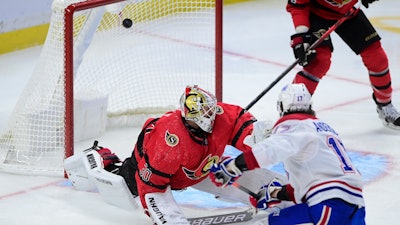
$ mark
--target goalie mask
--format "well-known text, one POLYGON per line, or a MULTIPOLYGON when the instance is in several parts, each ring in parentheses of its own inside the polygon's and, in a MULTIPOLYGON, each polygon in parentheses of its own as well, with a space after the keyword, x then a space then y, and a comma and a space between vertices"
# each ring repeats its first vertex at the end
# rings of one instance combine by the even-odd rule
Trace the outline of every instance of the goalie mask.
POLYGON ((284 86, 279 96, 277 103, 277 109, 281 118, 285 113, 296 112, 305 112, 310 110, 312 105, 311 96, 311 95, 305 85, 301 83, 302 84, 291 84, 284 86))
POLYGON ((204 90, 200 88, 196 85, 192 86, 187 86, 183 95, 180 100, 180 104, 182 115, 186 120, 191 121, 195 123, 204 131, 208 133, 212 132, 214 122, 216 115, 217 104, 217 100, 215 96, 204 90))

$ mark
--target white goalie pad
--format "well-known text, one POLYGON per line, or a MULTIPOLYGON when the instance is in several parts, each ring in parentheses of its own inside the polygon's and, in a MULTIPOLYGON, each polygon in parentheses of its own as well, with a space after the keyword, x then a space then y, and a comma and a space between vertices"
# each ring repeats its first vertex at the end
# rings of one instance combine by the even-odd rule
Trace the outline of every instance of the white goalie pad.
POLYGON ((117 207, 125 209, 129 211, 139 208, 136 198, 132 195, 129 189, 126 184, 125 180, 120 176, 109 172, 103 169, 99 170, 93 170, 89 171, 89 175, 93 178, 97 188, 101 196, 106 203, 113 205, 117 207))
POLYGON ((137 209, 138 205, 134 197, 131 193, 124 179, 120 176, 109 172, 103 169, 102 159, 98 152, 94 150, 88 152, 84 158, 84 163, 86 168, 89 175, 92 179, 104 201, 112 205, 128 210, 137 209))
POLYGON ((145 200, 147 205, 147 209, 150 216, 155 224, 160 225, 164 224, 165 225, 190 225, 189 221, 187 220, 182 211, 179 207, 174 198, 169 187, 164 193, 149 193, 145 195, 145 200))
POLYGON ((97 190, 105 202, 112 205, 128 210, 136 209, 139 207, 136 198, 131 193, 123 177, 109 172, 103 169, 102 159, 98 152, 92 149, 91 151, 73 156, 68 158, 65 163, 65 168, 67 172, 69 180, 70 180, 75 188, 79 190, 91 191, 92 190, 97 190))
POLYGON ((78 153, 74 155, 69 157, 64 160, 64 168, 67 174, 68 178, 68 179, 72 184, 75 189, 83 191, 93 191, 97 189, 95 184, 91 178, 90 178, 86 168, 84 164, 84 160, 85 154, 83 153, 78 153))

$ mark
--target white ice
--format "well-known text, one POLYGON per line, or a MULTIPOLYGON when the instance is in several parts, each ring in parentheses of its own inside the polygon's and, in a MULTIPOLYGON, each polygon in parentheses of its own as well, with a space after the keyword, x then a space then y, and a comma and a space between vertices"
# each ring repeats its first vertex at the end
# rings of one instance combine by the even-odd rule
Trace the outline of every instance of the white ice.
MULTIPOLYGON (((333 33, 332 37, 335 47, 331 68, 326 77, 321 81, 313 100, 317 115, 332 125, 341 135, 347 148, 358 154, 356 157, 379 158, 371 163, 358 164, 360 170, 377 175, 366 181, 364 189, 368 225, 393 225, 400 224, 398 215, 400 202, 399 192, 400 188, 400 131, 389 130, 382 125, 375 110, 375 105, 371 98, 371 90, 367 72, 361 61, 342 41, 337 35, 333 33)), ((289 44, 289 37, 293 31, 290 15, 285 10, 286 1, 272 0, 260 0, 224 6, 224 101, 245 107, 294 61, 289 44)), ((0 225, 45 225, 56 224, 60 225, 93 224, 102 225, 123 224, 151 225, 149 219, 141 212, 130 212, 105 204, 97 193, 76 191, 72 187, 59 185, 66 181, 62 178, 12 175, 0 172, 0 225)), ((0 56, 0 128, 4 127, 23 88, 30 77, 41 50, 41 46, 6 54, 0 56)), ((391 30, 385 29, 380 25, 377 29, 382 38, 382 43, 389 58, 393 89, 393 104, 400 110, 400 18, 399 13, 400 1, 394 0, 377 1, 364 11, 376 24, 381 23, 386 24, 391 30)), ((278 91, 284 84, 289 83, 300 68, 296 67, 257 103, 249 110, 260 120, 268 119, 273 120, 277 118, 275 104, 278 91)), ((138 129, 127 129, 112 132, 99 140, 116 152, 123 158, 129 155, 133 147, 138 129), (131 139, 123 139, 118 136, 118 132, 130 133, 131 139)), ((80 143, 77 148, 89 147, 92 141, 80 143)))

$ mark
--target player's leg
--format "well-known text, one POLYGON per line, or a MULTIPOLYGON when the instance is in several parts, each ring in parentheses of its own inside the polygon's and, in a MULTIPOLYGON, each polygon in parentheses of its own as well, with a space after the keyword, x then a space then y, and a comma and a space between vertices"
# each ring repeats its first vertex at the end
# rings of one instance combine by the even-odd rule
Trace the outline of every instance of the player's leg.
POLYGON ((306 225, 312 225, 314 224, 312 219, 310 216, 309 208, 307 204, 303 203, 301 204, 297 204, 286 208, 279 211, 279 213, 271 214, 269 215, 267 219, 268 223, 264 222, 265 225, 295 225, 299 224, 306 225))
POLYGON ((273 214, 268 215, 268 223, 263 223, 270 225, 295 225, 299 224, 310 225, 316 224, 333 225, 353 225, 357 224, 361 225, 365 225, 365 212, 364 208, 354 205, 348 203, 340 199, 330 199, 317 204, 310 207, 306 203, 298 204, 286 208, 279 211, 279 213, 273 214))
POLYGON ((341 199, 335 198, 337 199, 332 199, 326 200, 318 204, 309 207, 309 213, 311 216, 312 220, 316 225, 322 221, 326 222, 322 224, 331 225, 335 225, 339 224, 344 225, 365 225, 365 208, 363 207, 351 204, 341 199))
MULTIPOLYGON (((325 76, 330 67, 331 63, 331 57, 333 49, 332 41, 329 35, 316 49, 316 55, 314 59, 306 66, 300 71, 296 75, 293 80, 293 83, 304 83, 311 94, 315 92, 320 80, 325 76)), ((310 31, 314 42, 319 39, 322 35, 329 27, 333 25, 332 21, 328 21, 321 18, 313 14, 310 14, 310 31)))
POLYGON ((382 48, 379 35, 363 12, 361 10, 355 18, 345 22, 342 26, 337 29, 338 34, 355 53, 360 55, 365 66, 368 70, 369 77, 373 93, 373 99, 377 106, 377 111, 381 120, 386 126, 397 129, 400 129, 400 114, 391 103, 392 91, 390 70, 389 69, 389 64, 387 56, 383 48, 382 48))

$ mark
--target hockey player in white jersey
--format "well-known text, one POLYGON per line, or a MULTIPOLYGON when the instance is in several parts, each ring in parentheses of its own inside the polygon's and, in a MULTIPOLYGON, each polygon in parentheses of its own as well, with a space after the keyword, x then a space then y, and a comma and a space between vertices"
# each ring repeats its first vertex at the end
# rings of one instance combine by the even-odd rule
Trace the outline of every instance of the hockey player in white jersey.
POLYGON ((275 123, 271 136, 255 145, 252 150, 241 154, 236 158, 225 159, 212 167, 212 173, 211 177, 217 186, 225 186, 233 183, 244 171, 272 165, 282 161, 288 176, 289 184, 284 186, 277 180, 261 188, 259 193, 261 197, 253 200, 255 206, 264 209, 277 202, 287 200, 295 202, 296 204, 269 215, 260 224, 273 225, 314 224, 323 225, 365 225, 365 206, 362 191, 363 182, 359 172, 352 163, 347 154, 344 145, 337 132, 330 126, 316 117, 311 105, 311 96, 304 84, 291 84, 284 87, 279 96, 277 107, 281 118, 275 123))

